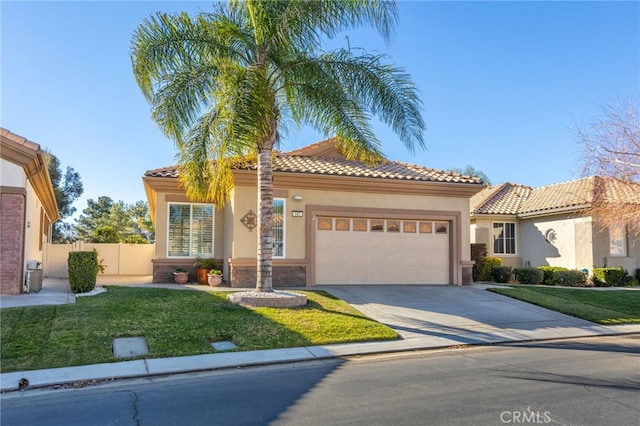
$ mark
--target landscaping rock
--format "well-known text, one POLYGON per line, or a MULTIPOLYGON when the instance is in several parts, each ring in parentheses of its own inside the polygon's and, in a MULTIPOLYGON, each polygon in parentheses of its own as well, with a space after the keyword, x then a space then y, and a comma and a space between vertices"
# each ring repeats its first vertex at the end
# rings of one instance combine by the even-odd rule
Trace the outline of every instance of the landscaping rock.
POLYGON ((252 307, 271 307, 282 308, 304 306, 307 302, 307 297, 304 295, 292 292, 282 291, 264 292, 254 291, 247 291, 229 294, 226 299, 232 303, 243 306, 252 307))

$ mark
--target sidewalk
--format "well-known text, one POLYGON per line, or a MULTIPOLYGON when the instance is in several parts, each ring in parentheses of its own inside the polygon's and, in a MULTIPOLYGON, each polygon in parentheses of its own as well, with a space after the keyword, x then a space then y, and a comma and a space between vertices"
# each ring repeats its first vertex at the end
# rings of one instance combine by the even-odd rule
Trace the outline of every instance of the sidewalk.
MULTIPOLYGON (((495 324, 466 315, 455 316, 448 312, 446 328, 434 329, 436 322, 443 313, 422 310, 417 313, 415 307, 400 306, 402 302, 397 300, 385 309, 377 302, 354 306, 374 319, 389 325, 401 334, 401 339, 392 341, 327 345, 269 350, 230 352, 171 358, 136 360, 83 366, 5 373, 0 374, 0 391, 9 391, 21 389, 20 383, 29 388, 43 387, 79 381, 129 378, 272 364, 317 360, 339 357, 447 348, 471 345, 481 345, 555 339, 640 333, 640 324, 609 326, 603 326, 563 315, 527 304, 527 326, 523 327, 517 319, 495 324), (411 330, 403 332, 397 327, 405 327, 407 319, 401 317, 400 311, 412 313, 411 320, 419 316, 424 324, 412 323, 411 330), (535 318, 536 324, 532 324, 531 318, 535 318)), ((439 290, 434 300, 459 294, 464 297, 480 295, 477 302, 484 312, 488 310, 495 311, 498 306, 504 318, 505 308, 510 313, 522 310, 521 302, 483 291, 486 286, 474 284, 473 288, 461 288, 445 287, 439 290)), ((212 291, 210 287, 194 285, 194 289, 212 291)), ((62 295, 64 286, 60 284, 58 290, 59 301, 63 299, 62 295)), ((162 287, 188 289, 183 286, 168 284, 162 287)), ((352 289, 322 289, 339 292, 355 291, 352 289)), ((144 286, 149 284, 139 283, 135 286, 144 286)), ((1 305, 5 307, 4 297, 1 305)), ((423 289, 428 292, 435 290, 423 289)))

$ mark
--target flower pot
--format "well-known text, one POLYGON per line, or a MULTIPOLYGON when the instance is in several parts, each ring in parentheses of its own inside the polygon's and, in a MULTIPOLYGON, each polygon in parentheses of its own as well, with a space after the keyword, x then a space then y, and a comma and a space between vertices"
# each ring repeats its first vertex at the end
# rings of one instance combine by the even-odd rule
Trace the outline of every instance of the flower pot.
POLYGON ((208 284, 211 286, 220 286, 222 283, 222 275, 208 275, 208 284))
POLYGON ((198 268, 196 271, 198 284, 203 285, 207 285, 208 281, 207 275, 209 271, 209 269, 198 268))
POLYGON ((174 273, 174 279, 175 283, 180 284, 184 284, 188 282, 189 276, 188 272, 181 272, 179 273, 174 273))

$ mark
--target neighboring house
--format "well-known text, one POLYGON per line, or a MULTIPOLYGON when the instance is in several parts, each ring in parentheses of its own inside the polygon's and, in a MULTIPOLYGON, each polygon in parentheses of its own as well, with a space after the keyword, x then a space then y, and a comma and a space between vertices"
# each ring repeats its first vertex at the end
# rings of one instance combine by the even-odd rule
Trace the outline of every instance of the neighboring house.
POLYGON ((36 264, 43 261, 43 246, 49 241, 52 234, 52 224, 60 217, 54 191, 48 171, 44 153, 38 144, 32 142, 3 128, 0 128, 1 181, 0 186, 0 245, 0 294, 22 294, 28 269, 33 269, 36 264))
POLYGON ((610 178, 594 176, 537 188, 508 183, 486 188, 471 198, 471 243, 483 243, 487 245, 488 256, 501 258, 502 264, 514 267, 549 265, 581 270, 586 269, 591 272, 594 267, 624 267, 631 275, 640 265, 640 236, 629 234, 624 226, 601 230, 589 212, 595 193, 603 193, 607 201, 622 201, 640 205, 640 184, 624 182, 610 178))
MULTIPOLYGON (((466 284, 472 283, 469 228, 469 198, 484 187, 480 179, 388 160, 374 167, 348 160, 335 148, 332 138, 288 153, 277 152, 274 161, 274 224, 273 281, 275 287, 333 284, 466 284)), ((227 204, 221 210, 210 204, 191 203, 178 185, 178 166, 147 171, 143 179, 150 208, 156 227, 156 251, 153 261, 153 282, 169 282, 176 267, 191 267, 196 257, 214 257, 222 264, 225 280, 235 287, 254 287, 256 282, 257 224, 257 174, 255 164, 234 170, 235 187, 227 204)))

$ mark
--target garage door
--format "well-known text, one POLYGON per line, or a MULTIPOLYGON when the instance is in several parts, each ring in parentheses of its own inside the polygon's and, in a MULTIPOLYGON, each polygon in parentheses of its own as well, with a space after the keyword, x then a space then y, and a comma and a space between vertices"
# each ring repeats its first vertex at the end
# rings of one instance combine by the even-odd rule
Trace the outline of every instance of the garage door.
POLYGON ((427 221, 359 218, 317 217, 315 230, 316 284, 450 284, 450 276, 449 223, 444 221, 427 221))

